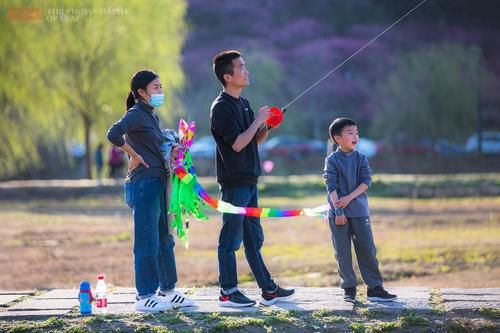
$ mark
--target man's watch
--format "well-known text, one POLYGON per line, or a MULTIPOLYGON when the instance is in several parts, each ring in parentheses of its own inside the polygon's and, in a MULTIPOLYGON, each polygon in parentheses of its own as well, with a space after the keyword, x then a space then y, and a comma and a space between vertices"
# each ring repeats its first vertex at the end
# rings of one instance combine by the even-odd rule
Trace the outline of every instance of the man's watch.
POLYGON ((343 208, 336 208, 334 212, 335 212, 335 216, 340 216, 344 214, 344 212, 343 208))

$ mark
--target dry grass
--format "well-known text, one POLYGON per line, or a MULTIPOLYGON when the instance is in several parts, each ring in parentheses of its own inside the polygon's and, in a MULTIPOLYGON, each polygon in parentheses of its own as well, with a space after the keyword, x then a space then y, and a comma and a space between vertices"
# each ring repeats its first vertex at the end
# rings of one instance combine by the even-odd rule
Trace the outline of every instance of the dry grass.
MULTIPOLYGON (((106 273, 109 281, 116 285, 133 286, 132 251, 132 217, 119 196, 56 201, 0 202, 0 289, 11 289, 76 287, 82 279, 94 280, 100 272, 106 273)), ((417 199, 371 198, 372 223, 383 274, 390 285, 425 285, 431 287, 442 287, 445 280, 447 287, 498 287, 500 283, 500 197, 491 198, 431 199, 417 199)), ((278 281, 292 285, 317 286, 336 286, 338 281, 328 225, 325 221, 318 218, 295 218, 291 219, 263 219, 266 237, 264 255, 270 270, 278 281)), ((220 216, 213 214, 208 222, 191 222, 190 249, 185 249, 178 241, 176 252, 180 286, 215 285, 217 280, 217 261, 216 250, 220 216)), ((324 195, 291 200, 283 197, 261 198, 261 206, 288 207, 311 207, 323 202, 324 195)), ((240 280, 254 286, 248 266, 240 249, 238 253, 240 280)))

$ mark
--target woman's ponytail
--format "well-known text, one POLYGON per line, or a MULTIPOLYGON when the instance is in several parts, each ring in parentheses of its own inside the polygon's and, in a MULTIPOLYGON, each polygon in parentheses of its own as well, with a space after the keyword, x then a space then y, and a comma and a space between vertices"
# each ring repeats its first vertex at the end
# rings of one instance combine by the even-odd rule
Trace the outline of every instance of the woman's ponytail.
POLYGON ((127 110, 128 110, 135 105, 136 102, 134 96, 133 92, 129 92, 126 102, 126 104, 127 110))

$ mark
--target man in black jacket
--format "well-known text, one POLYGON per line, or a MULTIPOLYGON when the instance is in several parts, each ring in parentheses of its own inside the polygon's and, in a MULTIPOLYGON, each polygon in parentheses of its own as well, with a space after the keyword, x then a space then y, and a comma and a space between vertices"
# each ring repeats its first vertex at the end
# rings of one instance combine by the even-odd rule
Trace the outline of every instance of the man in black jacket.
MULTIPOLYGON (((270 114, 270 107, 262 106, 255 117, 248 101, 240 96, 243 88, 249 85, 248 74, 244 60, 238 51, 224 51, 214 56, 213 65, 215 74, 223 86, 223 90, 212 103, 210 117, 211 131, 217 145, 216 156, 216 168, 217 180, 221 188, 223 201, 242 207, 258 207, 257 181, 262 172, 258 151, 258 147, 268 136, 268 128, 264 125, 270 114)), ((220 233, 218 247, 219 281, 221 292, 218 305, 232 307, 253 306, 256 302, 248 298, 237 289, 237 271, 235 253, 243 241, 246 257, 255 278, 262 291, 261 305, 272 305, 278 301, 289 299, 295 291, 281 288, 273 280, 265 265, 260 251, 263 244, 264 237, 259 218, 230 214, 223 214, 223 223, 220 233)))

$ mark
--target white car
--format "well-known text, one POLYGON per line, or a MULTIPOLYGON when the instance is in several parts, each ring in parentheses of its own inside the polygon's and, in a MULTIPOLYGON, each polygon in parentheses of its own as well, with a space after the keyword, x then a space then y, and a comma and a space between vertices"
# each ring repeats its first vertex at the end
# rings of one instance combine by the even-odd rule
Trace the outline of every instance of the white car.
POLYGON ((203 136, 198 139, 194 140, 192 145, 189 150, 193 158, 198 158, 215 159, 216 144, 212 136, 203 136))
POLYGON ((377 145, 375 141, 365 138, 360 138, 358 143, 356 149, 357 150, 365 154, 367 158, 371 158, 375 156, 377 152, 377 145))
MULTIPOLYGON (((500 154, 500 132, 486 131, 482 133, 482 152, 486 154, 500 154)), ((465 147, 465 151, 471 153, 478 151, 478 135, 474 134, 468 138, 465 147)))

